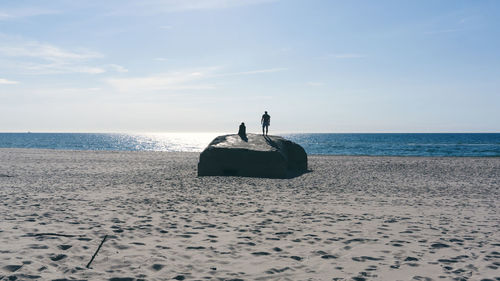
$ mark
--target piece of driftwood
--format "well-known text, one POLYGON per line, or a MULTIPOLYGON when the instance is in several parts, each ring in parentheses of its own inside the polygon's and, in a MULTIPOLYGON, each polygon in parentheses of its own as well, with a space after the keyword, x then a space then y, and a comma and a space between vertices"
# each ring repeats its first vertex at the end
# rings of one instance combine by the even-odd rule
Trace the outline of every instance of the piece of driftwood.
POLYGON ((71 237, 75 237, 76 235, 65 234, 53 233, 28 233, 27 236, 54 236, 71 237))
POLYGON ((105 235, 99 246, 89 262, 86 266, 86 268, 89 268, 94 259, 99 251, 103 244, 107 238, 108 235, 105 235))

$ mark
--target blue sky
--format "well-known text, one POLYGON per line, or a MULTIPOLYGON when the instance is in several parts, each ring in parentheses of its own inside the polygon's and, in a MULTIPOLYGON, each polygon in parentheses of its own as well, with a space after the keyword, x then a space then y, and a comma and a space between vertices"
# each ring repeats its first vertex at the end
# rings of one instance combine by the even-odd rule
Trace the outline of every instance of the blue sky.
POLYGON ((250 132, 259 130, 260 115, 266 110, 272 115, 271 132, 500 132, 500 1, 418 0, 413 1, 255 0, 147 0, 139 1, 1 0, 0 5, 0 131, 89 132, 216 132, 236 131, 240 122, 245 122, 250 132))

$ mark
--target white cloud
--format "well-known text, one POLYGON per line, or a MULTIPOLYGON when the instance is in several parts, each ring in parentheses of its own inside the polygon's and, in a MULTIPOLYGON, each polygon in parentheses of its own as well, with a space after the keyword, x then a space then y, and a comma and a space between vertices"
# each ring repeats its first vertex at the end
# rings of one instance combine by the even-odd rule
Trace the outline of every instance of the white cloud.
POLYGON ((220 67, 210 67, 208 68, 203 68, 187 71, 182 71, 159 74, 142 77, 116 78, 112 78, 104 80, 113 88, 122 92, 146 91, 165 90, 204 90, 215 89, 214 83, 210 84, 201 84, 200 81, 204 80, 208 80, 220 77, 243 75, 249 75, 265 73, 272 73, 287 70, 287 68, 274 68, 240 72, 218 74, 216 72, 220 67))
POLYGON ((236 1, 232 0, 169 0, 172 10, 188 10, 211 9, 220 9, 241 6, 253 5, 272 2, 275 2, 275 0, 240 0, 236 1))
POLYGON ((106 79, 106 81, 110 86, 119 91, 125 92, 126 91, 143 91, 166 90, 195 90, 212 89, 216 88, 212 85, 200 84, 197 81, 208 77, 213 70, 213 68, 205 69, 192 71, 176 72, 160 74, 142 77, 118 78, 114 78, 106 79))
POLYGON ((7 69, 11 69, 25 74, 48 74, 71 73, 102 74, 110 70, 117 72, 125 72, 129 71, 125 67, 116 64, 96 65, 95 60, 105 57, 100 53, 81 48, 71 50, 45 43, 24 40, 17 38, 13 39, 6 36, 0 36, 3 42, 0 45, 0 59, 2 59, 2 66, 7 69))
POLYGON ((2 78, 0 78, 0 85, 6 85, 19 84, 19 82, 18 81, 14 81, 2 78))
POLYGON ((9 14, 1 12, 0 13, 0 20, 4 20, 11 19, 13 16, 9 14))
POLYGON ((288 70, 288 68, 271 68, 269 69, 264 69, 248 71, 231 73, 222 74, 216 75, 219 76, 225 76, 242 75, 260 74, 262 73, 270 73, 284 71, 288 70))
POLYGON ((6 68, 9 68, 14 70, 23 74, 28 74, 45 75, 67 73, 76 73, 95 74, 99 74, 107 72, 104 68, 100 67, 83 65, 72 62, 70 63, 66 62, 50 63, 43 63, 21 62, 12 62, 2 65, 6 68))
POLYGON ((67 72, 75 72, 93 74, 98 74, 106 72, 107 71, 102 68, 98 67, 88 67, 85 66, 81 67, 69 67, 65 69, 69 71, 67 72))
POLYGON ((17 91, 16 98, 10 97, 11 101, 22 103, 30 103, 34 104, 45 103, 64 102, 77 103, 94 102, 98 99, 106 98, 107 91, 102 88, 94 86, 92 87, 66 87, 50 86, 46 87, 38 85, 32 85, 26 84, 26 87, 17 91))
POLYGON ((355 53, 339 53, 337 54, 329 54, 325 57, 327 58, 342 59, 349 59, 362 58, 366 57, 366 55, 355 53))
POLYGON ((224 9, 234 7, 260 4, 265 3, 274 2, 277 0, 144 0, 138 1, 131 2, 125 5, 123 4, 118 7, 114 6, 112 14, 128 14, 132 13, 136 15, 139 14, 147 14, 162 13, 177 12, 195 10, 224 9))
POLYGON ((71 60, 85 60, 95 58, 99 58, 104 56, 98 53, 85 50, 75 51, 70 51, 48 44, 41 43, 34 41, 15 42, 10 46, 0 46, 0 54, 12 57, 28 57, 37 58, 49 61, 56 62, 71 60))
POLYGON ((51 10, 40 8, 19 8, 17 9, 13 9, 6 11, 0 11, 0 20, 11 20, 19 18, 23 18, 37 16, 44 15, 59 14, 60 12, 55 10, 51 10))
POLYGON ((320 82, 307 82, 307 85, 315 87, 320 86, 326 85, 324 83, 320 82))
POLYGON ((129 70, 126 68, 120 65, 114 64, 110 64, 107 66, 117 72, 124 73, 128 72, 129 70))
POLYGON ((75 93, 82 94, 91 92, 95 92, 102 91, 102 88, 96 87, 93 87, 89 88, 54 88, 38 89, 34 90, 35 93, 44 94, 68 94, 75 93))

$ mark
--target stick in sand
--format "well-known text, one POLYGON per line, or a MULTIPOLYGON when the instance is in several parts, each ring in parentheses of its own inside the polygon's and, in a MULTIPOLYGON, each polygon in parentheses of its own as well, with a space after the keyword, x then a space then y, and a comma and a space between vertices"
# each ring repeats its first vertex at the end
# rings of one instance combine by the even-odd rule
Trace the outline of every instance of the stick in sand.
POLYGON ((86 266, 86 268, 89 268, 94 259, 102 246, 106 239, 108 235, 105 235, 99 246, 89 262, 86 266))
POLYGON ((65 234, 51 233, 29 233, 28 236, 54 236, 71 237, 75 237, 76 235, 65 234))

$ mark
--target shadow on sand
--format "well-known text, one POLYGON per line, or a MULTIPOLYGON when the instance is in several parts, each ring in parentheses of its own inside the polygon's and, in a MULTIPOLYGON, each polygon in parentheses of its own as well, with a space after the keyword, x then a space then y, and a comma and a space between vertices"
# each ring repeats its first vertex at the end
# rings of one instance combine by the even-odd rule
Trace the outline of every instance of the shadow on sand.
POLYGON ((302 175, 307 174, 313 172, 313 171, 314 170, 308 169, 304 171, 288 171, 288 172, 285 179, 291 179, 302 176, 302 175))

